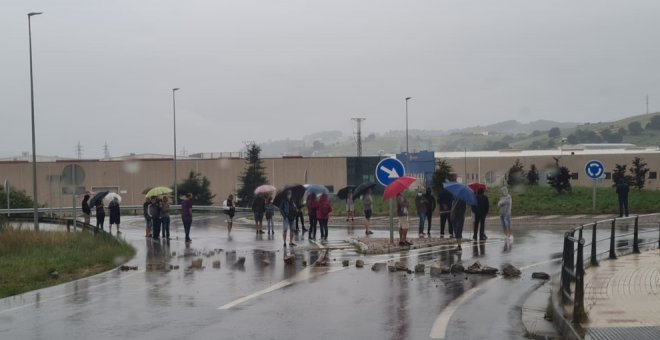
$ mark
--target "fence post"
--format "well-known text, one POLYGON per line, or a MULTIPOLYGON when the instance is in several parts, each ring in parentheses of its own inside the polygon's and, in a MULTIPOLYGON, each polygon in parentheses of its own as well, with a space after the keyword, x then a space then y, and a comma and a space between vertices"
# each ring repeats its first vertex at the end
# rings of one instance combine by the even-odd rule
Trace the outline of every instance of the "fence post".
POLYGON ((575 294, 574 299, 573 323, 580 323, 583 317, 584 313, 584 274, 583 253, 584 239, 580 238, 578 241, 577 259, 575 275, 576 274, 575 294))
POLYGON ((590 262, 592 266, 598 266, 599 264, 597 258, 597 224, 598 223, 594 222, 592 232, 591 253, 590 258, 590 262))
POLYGON ((636 216, 634 222, 634 229, 633 248, 633 252, 634 254, 638 254, 640 253, 639 246, 638 227, 638 220, 639 216, 636 216))
POLYGON ((568 255, 568 242, 569 232, 566 232, 564 236, 564 244, 562 258, 562 262, 560 279, 561 285, 560 289, 562 294, 561 295, 562 301, 566 301, 566 294, 570 294, 570 279, 566 272, 567 270, 567 265, 569 260, 568 255))
POLYGON ((615 218, 612 222, 611 227, 610 247, 609 254, 609 259, 615 259, 617 258, 615 250, 615 226, 616 220, 615 218))
MULTIPOLYGON (((575 244, 572 240, 567 240, 568 250, 568 261, 567 265, 568 269, 572 272, 574 272, 575 266, 575 244)), ((570 276, 569 275, 568 280, 569 283, 575 281, 575 280, 574 276, 570 276)), ((575 237, 575 230, 574 230, 569 233, 571 237, 575 237)), ((569 289, 570 289, 570 285, 569 284, 569 289)), ((570 294, 570 290, 569 291, 570 294)))

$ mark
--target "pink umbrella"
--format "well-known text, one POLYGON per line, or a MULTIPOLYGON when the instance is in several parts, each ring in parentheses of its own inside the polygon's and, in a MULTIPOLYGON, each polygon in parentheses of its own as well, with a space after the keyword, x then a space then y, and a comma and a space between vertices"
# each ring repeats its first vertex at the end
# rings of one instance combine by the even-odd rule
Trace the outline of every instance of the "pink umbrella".
POLYGON ((276 188, 274 186, 265 184, 267 185, 262 185, 256 188, 254 192, 255 195, 271 195, 275 193, 276 192, 276 188))
POLYGON ((400 193, 404 191, 410 187, 412 183, 416 181, 415 177, 408 176, 404 176, 397 179, 388 185, 385 189, 383 196, 384 200, 387 200, 394 197, 400 193))

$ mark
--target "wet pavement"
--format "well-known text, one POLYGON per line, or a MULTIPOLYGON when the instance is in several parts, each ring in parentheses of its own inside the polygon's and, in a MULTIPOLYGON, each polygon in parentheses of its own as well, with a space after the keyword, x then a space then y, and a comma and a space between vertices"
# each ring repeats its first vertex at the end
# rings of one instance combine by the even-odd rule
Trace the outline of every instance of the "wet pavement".
MULTIPOLYGON (((281 226, 274 236, 258 235, 247 225, 235 226, 230 238, 220 217, 202 216, 194 220, 191 245, 184 244, 181 225, 175 216, 171 242, 156 242, 145 239, 142 218, 125 216, 121 235, 137 249, 137 255, 126 264, 139 267, 137 271, 123 272, 116 270, 66 284, 0 300, 0 339, 127 338, 154 339, 351 339, 358 338, 391 339, 507 339, 524 338, 520 312, 525 297, 541 283, 530 278, 533 271, 558 272, 557 254, 561 251, 563 228, 539 225, 515 226, 514 241, 505 241, 494 222, 487 226, 490 239, 481 244, 464 243, 461 255, 447 245, 390 254, 364 256, 357 253, 347 240, 365 234, 357 220, 355 227, 330 227, 329 243, 323 244, 297 238, 298 247, 282 248, 281 226), (478 260, 483 264, 498 268, 507 262, 524 270, 522 276, 516 279, 465 274, 430 277, 428 265, 438 259, 445 264, 462 263, 467 266, 478 260), (385 269, 377 272, 370 269, 374 262, 403 261, 411 269, 418 263, 428 264, 425 274, 390 273, 385 269), (303 266, 320 260, 327 253, 328 266, 303 266), (193 259, 202 259, 202 269, 190 268, 193 259), (295 265, 285 265, 283 258, 293 253, 295 265), (365 261, 365 268, 355 268, 357 258, 365 261), (246 257, 243 265, 233 265, 240 257, 246 257), (342 266, 342 260, 350 260, 349 267, 342 266), (220 268, 214 268, 213 261, 220 261, 220 268)), ((384 228, 377 228, 373 237, 389 237, 389 232, 384 228)))

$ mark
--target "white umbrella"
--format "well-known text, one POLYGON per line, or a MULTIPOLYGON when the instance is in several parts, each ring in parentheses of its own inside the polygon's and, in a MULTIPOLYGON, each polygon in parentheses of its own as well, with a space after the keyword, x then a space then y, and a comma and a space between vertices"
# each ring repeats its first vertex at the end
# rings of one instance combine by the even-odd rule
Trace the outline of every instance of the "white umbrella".
POLYGON ((109 206, 110 203, 116 198, 119 203, 121 204, 122 199, 120 195, 116 193, 109 193, 103 198, 103 202, 105 206, 109 206))

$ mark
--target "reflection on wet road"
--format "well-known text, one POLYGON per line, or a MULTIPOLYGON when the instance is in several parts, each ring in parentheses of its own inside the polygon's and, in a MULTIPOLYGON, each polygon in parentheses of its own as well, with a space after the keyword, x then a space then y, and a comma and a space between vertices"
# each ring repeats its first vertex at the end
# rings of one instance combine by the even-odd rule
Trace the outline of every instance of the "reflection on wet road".
MULTIPOLYGON (((198 339, 349 339, 370 337, 376 339, 425 339, 444 336, 449 339, 499 339, 522 338, 524 334, 520 320, 520 306, 527 293, 540 283, 530 278, 532 271, 555 272, 558 268, 552 256, 561 250, 563 228, 517 227, 514 241, 505 241, 495 226, 490 226, 489 241, 477 244, 465 243, 462 254, 456 253, 451 245, 392 254, 360 256, 345 240, 361 228, 330 228, 330 241, 326 244, 313 243, 300 236, 294 241, 299 246, 282 248, 280 232, 273 235, 257 235, 247 226, 238 226, 228 239, 220 218, 208 217, 196 219, 192 234, 193 244, 182 243, 182 231, 178 222, 173 225, 173 241, 155 242, 145 239, 141 219, 127 217, 122 234, 137 250, 136 257, 126 264, 138 266, 138 270, 123 272, 117 270, 63 285, 0 300, 0 339, 116 338, 171 339, 189 338, 198 339), (369 270, 372 263, 398 261, 411 268, 420 263, 428 264, 438 260, 447 266, 456 263, 469 265, 476 261, 495 267, 510 263, 526 270, 520 279, 505 279, 463 274, 430 277, 428 267, 425 274, 369 270), (365 268, 355 268, 357 258, 365 261, 365 268), (284 258, 293 255, 294 264, 286 265, 284 258), (342 260, 350 260, 350 266, 342 267, 342 260), (310 264, 327 261, 326 267, 310 264), (200 259, 198 269, 193 262, 200 259)), ((388 231, 378 229, 374 237, 387 237, 388 231)))

